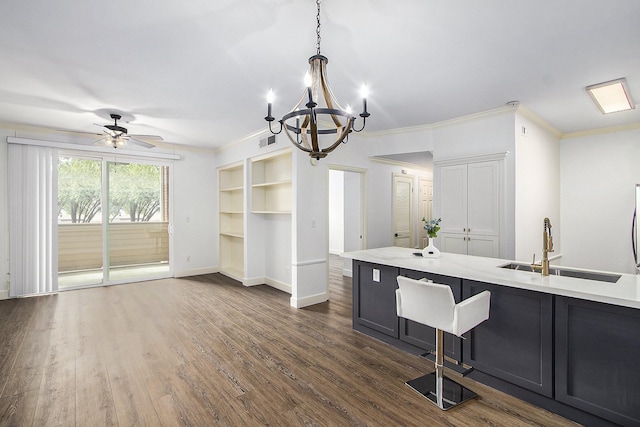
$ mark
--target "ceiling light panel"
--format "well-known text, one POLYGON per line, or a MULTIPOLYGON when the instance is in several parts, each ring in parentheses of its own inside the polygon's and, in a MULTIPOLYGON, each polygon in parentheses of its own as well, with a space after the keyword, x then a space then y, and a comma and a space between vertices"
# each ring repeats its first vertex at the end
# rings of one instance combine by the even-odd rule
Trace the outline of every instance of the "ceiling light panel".
POLYGON ((623 78, 607 82, 589 86, 586 89, 589 94, 603 114, 630 110, 636 108, 634 104, 627 86, 626 79, 623 78))

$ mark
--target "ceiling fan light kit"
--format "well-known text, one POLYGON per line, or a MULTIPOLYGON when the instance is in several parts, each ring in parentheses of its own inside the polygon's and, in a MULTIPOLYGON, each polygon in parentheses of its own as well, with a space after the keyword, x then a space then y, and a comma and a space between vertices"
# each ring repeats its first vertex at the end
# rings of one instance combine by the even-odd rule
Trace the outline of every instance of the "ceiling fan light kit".
POLYGON ((159 136, 147 135, 129 135, 127 128, 120 126, 117 122, 123 117, 119 114, 111 113, 110 117, 114 120, 114 124, 103 125, 97 124, 95 125, 103 127, 106 137, 95 142, 94 145, 101 145, 110 146, 115 149, 123 147, 130 141, 147 148, 153 148, 156 146, 149 143, 133 137, 142 137, 161 140, 163 139, 159 136))
POLYGON ((370 116, 367 110, 367 90, 365 84, 362 89, 363 109, 359 115, 362 119, 362 126, 358 129, 354 128, 355 117, 352 113, 350 107, 342 108, 339 104, 328 85, 326 67, 328 59, 320 53, 320 0, 316 0, 317 8, 316 18, 317 22, 316 32, 317 36, 316 49, 316 54, 309 58, 310 69, 305 76, 305 90, 299 102, 278 121, 280 127, 276 132, 272 127, 272 122, 276 120, 272 115, 272 106, 274 95, 271 89, 267 96, 267 115, 265 119, 268 123, 270 132, 275 135, 280 133, 284 130, 292 144, 309 155, 313 165, 317 164, 318 160, 325 157, 342 143, 347 141, 349 133, 362 131, 366 124, 366 118, 370 116), (319 141, 327 135, 334 135, 334 139, 329 139, 329 144, 319 141))

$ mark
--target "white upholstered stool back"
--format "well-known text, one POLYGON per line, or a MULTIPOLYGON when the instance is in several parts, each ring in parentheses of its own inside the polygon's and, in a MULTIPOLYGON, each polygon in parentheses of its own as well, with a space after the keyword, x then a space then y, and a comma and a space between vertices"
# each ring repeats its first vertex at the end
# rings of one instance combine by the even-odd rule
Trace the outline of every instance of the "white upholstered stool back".
POLYGON ((489 318, 490 300, 490 291, 484 291, 465 300, 458 304, 455 303, 452 291, 449 286, 421 280, 412 279, 398 275, 397 279, 399 287, 396 291, 397 312, 398 316, 460 336, 480 323, 489 318))

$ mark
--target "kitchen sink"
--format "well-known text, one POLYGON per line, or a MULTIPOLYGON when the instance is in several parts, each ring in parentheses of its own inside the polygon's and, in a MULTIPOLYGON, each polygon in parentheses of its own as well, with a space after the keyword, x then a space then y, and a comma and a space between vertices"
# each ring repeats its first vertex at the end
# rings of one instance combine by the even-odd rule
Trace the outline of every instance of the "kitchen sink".
MULTIPOLYGON (((549 275, 561 276, 577 278, 611 283, 615 283, 620 279, 621 275, 609 273, 605 273, 585 270, 576 270, 557 267, 549 267, 549 275)), ((533 272, 533 269, 530 264, 512 262, 499 267, 514 270, 533 272)), ((538 270, 535 274, 541 274, 538 270)))

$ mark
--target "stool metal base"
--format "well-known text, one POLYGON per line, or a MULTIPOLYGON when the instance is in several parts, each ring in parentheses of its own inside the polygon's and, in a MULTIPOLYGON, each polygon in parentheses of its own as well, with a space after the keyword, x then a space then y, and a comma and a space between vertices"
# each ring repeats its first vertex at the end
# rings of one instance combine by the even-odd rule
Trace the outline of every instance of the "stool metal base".
POLYGON ((447 410, 456 406, 466 401, 477 397, 476 393, 454 381, 446 377, 442 376, 442 394, 441 405, 438 402, 436 381, 437 377, 435 372, 406 382, 406 384, 428 399, 442 410, 447 410))

